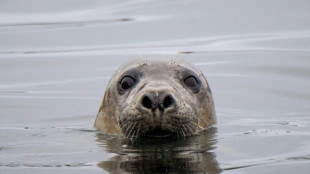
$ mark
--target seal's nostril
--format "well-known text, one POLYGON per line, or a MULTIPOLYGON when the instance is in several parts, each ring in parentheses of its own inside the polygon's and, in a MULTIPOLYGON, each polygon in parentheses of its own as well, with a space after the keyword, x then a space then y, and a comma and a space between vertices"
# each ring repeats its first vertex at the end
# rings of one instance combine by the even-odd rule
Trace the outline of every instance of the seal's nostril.
POLYGON ((173 105, 174 103, 174 99, 169 95, 165 97, 163 103, 164 108, 167 108, 173 105))
POLYGON ((160 93, 159 96, 155 94, 155 95, 148 93, 149 94, 144 94, 141 98, 140 103, 140 107, 145 110, 145 109, 154 111, 158 108, 159 110, 163 111, 166 109, 171 108, 175 108, 176 106, 176 102, 173 96, 169 94, 165 93, 160 93))
POLYGON ((147 96, 144 96, 142 100, 142 104, 145 108, 150 109, 152 108, 152 103, 151 99, 147 96))

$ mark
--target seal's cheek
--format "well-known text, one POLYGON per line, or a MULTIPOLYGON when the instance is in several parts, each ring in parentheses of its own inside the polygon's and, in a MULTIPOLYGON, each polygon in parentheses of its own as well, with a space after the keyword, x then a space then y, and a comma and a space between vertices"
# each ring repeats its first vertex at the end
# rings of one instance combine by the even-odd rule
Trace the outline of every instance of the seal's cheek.
POLYGON ((121 131, 118 125, 118 117, 119 105, 117 105, 117 100, 114 96, 116 95, 112 92, 116 92, 115 91, 108 87, 106 90, 102 103, 102 105, 100 106, 94 126, 100 130, 105 133, 114 134, 119 134, 122 132, 121 131))
MULTIPOLYGON (((178 107, 184 107, 185 105, 189 108, 191 108, 191 110, 197 110, 198 106, 199 107, 198 103, 199 101, 198 96, 199 98, 199 93, 196 94, 191 91, 187 90, 184 87, 183 90, 179 90, 178 93, 177 97, 176 99, 180 102, 180 106, 178 107)), ((180 89, 182 89, 181 87, 180 89)))

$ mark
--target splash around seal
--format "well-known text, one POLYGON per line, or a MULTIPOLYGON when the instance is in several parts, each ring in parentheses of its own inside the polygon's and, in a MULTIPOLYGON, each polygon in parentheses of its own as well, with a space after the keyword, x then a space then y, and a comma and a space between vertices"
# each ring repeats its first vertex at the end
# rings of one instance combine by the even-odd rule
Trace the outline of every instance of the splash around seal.
POLYGON ((183 137, 193 135, 205 129, 216 122, 216 116, 212 94, 207 80, 201 72, 189 63, 181 62, 145 61, 138 60, 129 63, 117 70, 112 77, 107 87, 94 125, 104 133, 122 135, 128 138, 155 137, 168 137, 172 136, 183 137))

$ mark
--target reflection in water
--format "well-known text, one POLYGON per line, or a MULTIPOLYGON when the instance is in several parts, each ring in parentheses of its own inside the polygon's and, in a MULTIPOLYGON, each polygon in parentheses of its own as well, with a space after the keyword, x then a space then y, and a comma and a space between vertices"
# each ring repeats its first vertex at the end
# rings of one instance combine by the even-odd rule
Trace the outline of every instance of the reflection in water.
POLYGON ((220 173, 221 171, 215 158, 215 154, 211 152, 215 147, 216 141, 214 138, 216 132, 216 128, 212 128, 196 136, 183 139, 153 139, 133 140, 135 141, 119 138, 111 137, 98 133, 97 136, 97 140, 105 151, 118 154, 107 161, 98 162, 98 166, 106 171, 116 173, 126 172, 129 173, 189 173, 220 173))

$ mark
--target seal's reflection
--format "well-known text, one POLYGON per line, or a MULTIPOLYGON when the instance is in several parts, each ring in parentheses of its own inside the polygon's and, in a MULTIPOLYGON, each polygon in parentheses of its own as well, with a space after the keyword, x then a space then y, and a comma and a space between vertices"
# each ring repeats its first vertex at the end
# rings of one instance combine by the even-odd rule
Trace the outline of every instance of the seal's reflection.
POLYGON ((134 141, 125 139, 112 137, 98 133, 97 136, 97 140, 107 152, 118 154, 106 161, 102 161, 96 165, 101 168, 110 173, 185 173, 220 173, 221 171, 215 158, 215 154, 211 150, 215 148, 216 140, 214 139, 216 128, 212 128, 195 136, 184 139, 148 139, 134 140, 134 141))

